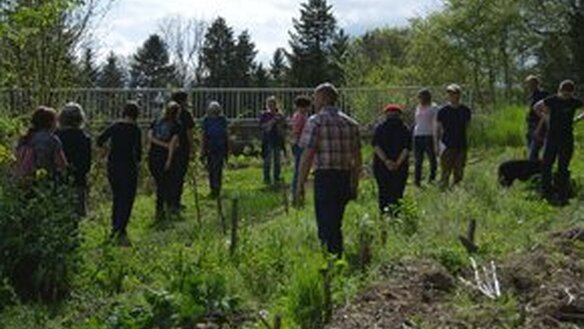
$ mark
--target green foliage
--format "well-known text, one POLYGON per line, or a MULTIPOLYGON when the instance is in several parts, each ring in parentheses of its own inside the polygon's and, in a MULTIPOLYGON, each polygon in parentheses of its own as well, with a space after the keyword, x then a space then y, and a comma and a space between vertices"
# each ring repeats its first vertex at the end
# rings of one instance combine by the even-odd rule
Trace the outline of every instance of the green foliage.
POLYGON ((132 87, 151 88, 164 88, 175 83, 174 79, 175 69, 174 65, 170 64, 170 56, 166 45, 159 35, 153 34, 144 43, 142 47, 133 56, 130 70, 131 78, 130 84, 132 87))
POLYGON ((323 279, 319 268, 310 264, 299 268, 294 275, 290 284, 288 292, 288 311, 293 320, 297 323, 300 328, 307 329, 320 329, 324 327, 325 323, 325 296, 324 292, 323 279))
POLYGON ((493 147, 497 146, 504 147, 520 147, 526 144, 525 139, 524 124, 527 111, 527 107, 503 107, 486 114, 477 115, 473 119, 469 134, 469 139, 472 146, 477 147, 493 147))
POLYGON ((3 260, 0 266, 0 274, 7 278, 21 299, 57 300, 62 298, 69 292, 72 276, 77 265, 78 258, 77 251, 80 241, 78 233, 78 218, 75 214, 71 201, 74 197, 73 191, 66 186, 56 184, 40 177, 28 188, 19 188, 4 179, 0 193, 0 254, 3 260))
POLYGON ((111 51, 106 59, 106 63, 102 66, 98 74, 96 83, 98 87, 103 88, 124 88, 126 79, 124 70, 119 58, 111 51))

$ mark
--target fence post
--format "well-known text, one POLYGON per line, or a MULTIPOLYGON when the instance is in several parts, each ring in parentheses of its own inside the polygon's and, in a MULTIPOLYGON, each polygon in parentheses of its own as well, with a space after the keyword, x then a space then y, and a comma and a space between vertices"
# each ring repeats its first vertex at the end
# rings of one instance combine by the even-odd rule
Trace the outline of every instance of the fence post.
POLYGON ((239 217, 238 211, 239 201, 237 197, 236 197, 232 199, 231 220, 231 234, 230 255, 232 256, 235 254, 237 246, 238 238, 238 215, 239 217))

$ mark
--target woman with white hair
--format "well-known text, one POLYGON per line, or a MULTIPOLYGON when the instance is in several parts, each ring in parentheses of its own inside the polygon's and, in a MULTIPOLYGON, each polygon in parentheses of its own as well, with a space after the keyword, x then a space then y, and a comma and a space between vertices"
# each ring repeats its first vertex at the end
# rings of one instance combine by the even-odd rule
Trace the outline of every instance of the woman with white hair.
POLYGON ((59 124, 59 128, 56 133, 62 144, 64 153, 69 165, 69 171, 72 182, 77 191, 78 202, 77 211, 80 216, 86 216, 87 210, 87 200, 88 192, 87 175, 91 166, 91 139, 83 129, 85 121, 85 114, 81 105, 72 102, 65 105, 58 117, 59 124))
POLYGON ((215 101, 211 101, 208 107, 207 114, 202 122, 203 138, 202 156, 207 168, 209 176, 209 182, 212 198, 220 197, 221 189, 223 168, 227 158, 228 152, 228 121, 223 114, 221 105, 215 101))

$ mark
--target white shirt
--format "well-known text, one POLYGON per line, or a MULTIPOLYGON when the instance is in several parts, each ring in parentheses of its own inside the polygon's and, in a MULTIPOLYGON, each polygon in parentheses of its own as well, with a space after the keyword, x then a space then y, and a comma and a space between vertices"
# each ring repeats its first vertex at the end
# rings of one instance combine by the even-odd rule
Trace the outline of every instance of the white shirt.
POLYGON ((415 114, 415 119, 414 136, 433 136, 434 132, 434 123, 438 112, 438 108, 433 104, 428 106, 417 106, 415 114))

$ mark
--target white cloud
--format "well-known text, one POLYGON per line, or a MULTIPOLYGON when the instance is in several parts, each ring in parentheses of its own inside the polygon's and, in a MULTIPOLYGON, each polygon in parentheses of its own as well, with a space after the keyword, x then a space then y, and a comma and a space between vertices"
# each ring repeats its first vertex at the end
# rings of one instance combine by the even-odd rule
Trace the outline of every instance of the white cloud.
MULTIPOLYGON (((95 33, 102 56, 111 50, 122 55, 129 55, 152 33, 156 32, 159 20, 167 16, 178 15, 211 21, 218 16, 222 16, 237 32, 248 29, 259 52, 258 56, 261 61, 268 62, 274 50, 278 47, 287 47, 288 31, 292 26, 292 18, 299 16, 300 4, 304 1, 268 0, 170 0, 165 1, 153 0, 118 0, 95 33)), ((392 26, 405 24, 408 18, 424 14, 440 6, 440 0, 405 1, 401 0, 330 0, 340 26, 357 33, 379 26, 392 26)))

